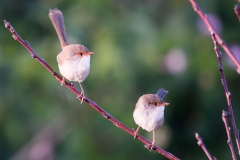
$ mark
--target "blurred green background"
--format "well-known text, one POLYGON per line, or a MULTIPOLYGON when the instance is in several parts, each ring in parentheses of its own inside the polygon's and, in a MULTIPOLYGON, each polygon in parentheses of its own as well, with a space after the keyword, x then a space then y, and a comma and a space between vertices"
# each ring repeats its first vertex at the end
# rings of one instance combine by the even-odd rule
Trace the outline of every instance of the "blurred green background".
MULTIPOLYGON (((213 44, 205 26, 193 10, 190 3, 182 0, 176 1, 150 0, 146 1, 128 0, 32 0, 0 0, 0 20, 5 19, 11 23, 23 39, 27 40, 40 57, 46 60, 51 67, 58 72, 56 57, 61 50, 58 38, 48 16, 48 9, 58 7, 64 14, 69 43, 82 43, 91 51, 95 52, 91 60, 91 72, 83 84, 86 96, 98 103, 103 109, 131 128, 136 128, 132 115, 136 102, 141 95, 149 93, 156 93, 159 88, 164 88, 170 92, 164 99, 171 104, 165 109, 165 123, 156 133, 156 144, 181 159, 192 159, 197 160, 208 159, 197 144, 194 133, 198 131, 210 152, 219 159, 231 159, 225 128, 221 118, 222 110, 227 110, 227 104, 220 78, 216 56, 213 48, 213 44)), ((30 57, 26 49, 11 37, 10 33, 1 23, 0 28, 0 159, 21 160, 63 160, 94 159, 99 160, 112 159, 116 160, 129 159, 167 159, 155 152, 150 152, 144 148, 143 144, 125 132, 116 127, 85 103, 80 104, 75 95, 65 87, 60 85, 51 74, 36 61, 30 57)), ((238 58, 240 56, 240 25, 233 9, 236 0, 224 1, 203 0, 198 2, 203 11, 207 13, 218 31, 238 58)), ((239 75, 235 72, 235 67, 223 52, 223 63, 229 89, 232 94, 232 101, 237 126, 240 127, 240 103, 239 99, 240 91, 239 75)), ((140 129, 140 133, 152 141, 152 133, 140 129)))

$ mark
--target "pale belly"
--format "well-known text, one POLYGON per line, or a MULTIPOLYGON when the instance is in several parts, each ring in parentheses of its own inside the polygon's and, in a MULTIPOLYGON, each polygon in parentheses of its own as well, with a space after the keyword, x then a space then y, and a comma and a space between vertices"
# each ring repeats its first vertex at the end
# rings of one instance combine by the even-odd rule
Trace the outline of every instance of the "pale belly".
POLYGON ((164 107, 158 107, 156 108, 143 111, 142 109, 135 109, 134 113, 133 114, 134 119, 135 123, 144 129, 150 132, 159 128, 163 124, 164 120, 164 107))
POLYGON ((61 66, 59 63, 59 70, 62 76, 66 78, 66 79, 70 81, 83 82, 88 75, 90 71, 90 56, 87 56, 87 57, 78 61, 70 61, 64 62, 61 66))

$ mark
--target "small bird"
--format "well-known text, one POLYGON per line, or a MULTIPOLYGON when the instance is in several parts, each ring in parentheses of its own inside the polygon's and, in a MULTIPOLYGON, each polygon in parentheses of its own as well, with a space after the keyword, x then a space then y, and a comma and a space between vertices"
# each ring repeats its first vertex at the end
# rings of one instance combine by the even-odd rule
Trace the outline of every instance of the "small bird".
POLYGON ((90 71, 90 55, 94 54, 94 52, 89 52, 89 50, 84 46, 80 44, 73 44, 69 45, 68 43, 67 36, 65 28, 63 15, 61 11, 56 8, 49 10, 49 16, 52 23, 56 31, 60 41, 62 49, 62 51, 58 54, 57 59, 59 70, 61 74, 63 77, 61 84, 65 84, 65 78, 70 81, 75 81, 79 83, 81 90, 82 99, 81 103, 82 103, 85 96, 84 91, 81 84, 85 79, 88 75, 90 71))
POLYGON ((169 92, 164 89, 159 89, 157 93, 158 94, 146 94, 140 97, 137 102, 133 113, 133 117, 135 122, 138 126, 137 130, 135 131, 134 138, 136 138, 141 127, 149 132, 153 131, 153 140, 150 148, 150 152, 152 150, 154 145, 155 145, 155 135, 154 131, 159 128, 163 124, 164 120, 164 112, 165 106, 169 105, 169 103, 163 101, 163 97, 169 92))

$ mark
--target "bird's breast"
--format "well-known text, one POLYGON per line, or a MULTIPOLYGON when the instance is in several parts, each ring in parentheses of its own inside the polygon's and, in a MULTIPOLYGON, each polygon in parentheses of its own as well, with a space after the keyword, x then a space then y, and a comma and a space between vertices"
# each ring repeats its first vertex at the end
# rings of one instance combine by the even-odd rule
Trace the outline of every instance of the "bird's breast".
POLYGON ((133 114, 134 119, 136 123, 144 129, 150 132, 151 131, 155 130, 161 126, 163 124, 164 120, 164 106, 160 106, 162 107, 158 107, 149 109, 145 110, 147 109, 136 108, 133 114))
POLYGON ((58 62, 59 70, 62 75, 63 76, 67 79, 71 81, 82 82, 88 75, 90 71, 90 55, 80 57, 76 58, 77 57, 70 58, 63 60, 62 61, 61 54, 59 54, 57 58, 58 62))

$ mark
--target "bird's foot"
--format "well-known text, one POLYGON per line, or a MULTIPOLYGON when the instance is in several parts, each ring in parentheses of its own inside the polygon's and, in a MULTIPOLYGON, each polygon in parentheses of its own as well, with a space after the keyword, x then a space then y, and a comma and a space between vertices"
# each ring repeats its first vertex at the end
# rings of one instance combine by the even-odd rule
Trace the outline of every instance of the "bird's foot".
POLYGON ((153 143, 151 144, 144 145, 146 146, 144 147, 150 150, 150 152, 153 150, 155 150, 155 144, 153 143))
POLYGON ((83 101, 87 97, 85 97, 84 91, 83 88, 80 82, 79 83, 81 89, 81 94, 77 98, 80 99, 81 98, 81 105, 83 101), (82 98, 81 97, 82 97, 82 98))
POLYGON ((66 84, 66 80, 65 77, 63 77, 60 83, 61 83, 61 86, 66 84))
POLYGON ((84 92, 80 92, 82 93, 78 95, 77 98, 77 99, 81 100, 81 105, 82 103, 85 98, 85 96, 84 92))
POLYGON ((139 127, 135 130, 134 131, 134 140, 138 135, 139 137, 139 134, 140 126, 137 126, 139 127))
POLYGON ((154 149, 155 145, 152 143, 150 146, 150 152, 154 149))
POLYGON ((134 136, 134 140, 139 134, 139 133, 135 131, 134 136))

